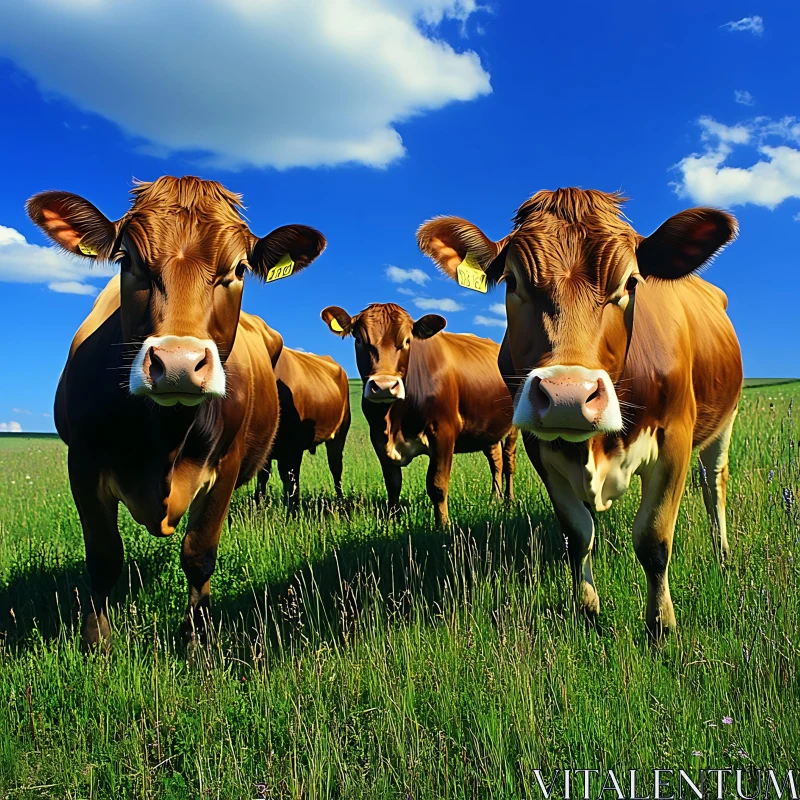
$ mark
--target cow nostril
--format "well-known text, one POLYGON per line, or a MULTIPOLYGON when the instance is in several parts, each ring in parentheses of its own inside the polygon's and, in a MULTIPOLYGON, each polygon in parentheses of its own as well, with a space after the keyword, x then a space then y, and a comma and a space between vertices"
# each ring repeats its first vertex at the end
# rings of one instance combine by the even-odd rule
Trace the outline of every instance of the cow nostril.
POLYGON ((155 384, 159 382, 165 375, 165 368, 163 363, 156 353, 154 348, 151 348, 149 353, 150 357, 150 361, 149 376, 152 383, 155 384))
POLYGON ((536 406, 542 410, 546 410, 551 404, 551 398, 549 394, 542 385, 542 381, 539 377, 535 377, 531 384, 530 395, 532 401, 535 402, 536 406))
POLYGON ((587 398, 586 403, 588 404, 599 397, 599 389, 595 388, 591 395, 587 398))
POLYGON ((195 367, 194 372, 200 372, 209 362, 209 356, 210 354, 208 348, 205 351, 204 357, 199 361, 195 367))

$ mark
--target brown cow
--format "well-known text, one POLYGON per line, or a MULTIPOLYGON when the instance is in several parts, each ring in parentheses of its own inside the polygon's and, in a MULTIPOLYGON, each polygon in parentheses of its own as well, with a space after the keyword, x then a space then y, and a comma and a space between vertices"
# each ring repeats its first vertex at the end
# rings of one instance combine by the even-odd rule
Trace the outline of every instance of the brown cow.
POLYGON ((329 356, 320 356, 284 347, 275 367, 280 409, 280 420, 277 434, 268 461, 259 473, 255 495, 256 503, 263 497, 270 474, 272 460, 276 460, 284 489, 284 500, 290 512, 296 511, 299 503, 300 473, 303 453, 308 450, 313 454, 317 446, 324 443, 337 497, 342 498, 341 485, 344 447, 351 422, 348 379, 345 370, 329 356))
POLYGON ((419 455, 430 455, 427 483, 437 525, 448 525, 448 490, 453 454, 482 451, 488 457, 494 495, 502 498, 502 475, 506 477, 506 498, 512 499, 517 431, 511 425, 513 410, 512 399, 497 369, 498 344, 469 334, 439 333, 447 322, 439 315, 427 314, 415 322, 401 306, 390 304, 372 304, 353 318, 341 308, 333 305, 321 311, 321 317, 337 336, 354 336, 357 364, 364 386, 362 408, 370 428, 370 438, 381 465, 387 490, 390 514, 396 510, 402 486, 402 468, 419 455))
POLYGON ((120 501, 153 536, 169 536, 188 509, 188 524, 181 550, 181 564, 188 580, 189 598, 181 633, 189 640, 202 633, 220 533, 234 488, 250 480, 262 466, 272 443, 278 423, 278 396, 273 367, 283 340, 259 318, 240 311, 245 272, 267 280, 306 268, 326 247, 319 231, 298 224, 281 227, 261 239, 252 234, 239 214, 240 198, 217 183, 190 177, 162 177, 154 182, 135 185, 131 210, 114 223, 82 197, 62 192, 45 192, 28 200, 28 214, 59 246, 76 255, 116 262, 121 270, 101 294, 74 339, 56 396, 54 421, 67 446, 70 483, 83 528, 92 599, 81 631, 84 644, 109 646, 107 598, 123 567, 123 548, 116 519, 120 501))
POLYGON ((634 473, 642 477, 642 500, 633 525, 633 546, 647 576, 646 626, 657 637, 676 625, 667 576, 675 524, 693 448, 698 447, 707 478, 703 496, 723 554, 728 551, 725 519, 728 449, 742 383, 742 361, 737 339, 726 313, 727 299, 721 291, 693 275, 736 235, 736 221, 724 212, 707 208, 690 209, 673 216, 649 237, 638 235, 622 216, 620 194, 562 189, 537 193, 517 210, 512 233, 495 243, 464 219, 443 217, 429 221, 418 232, 419 246, 447 273, 456 278, 459 266, 482 268, 490 284, 505 283, 508 325, 499 364, 515 397, 515 424, 526 432, 526 447, 547 489, 567 541, 577 604, 592 616, 600 610, 589 558, 595 536, 591 511, 604 511, 626 491, 634 473))

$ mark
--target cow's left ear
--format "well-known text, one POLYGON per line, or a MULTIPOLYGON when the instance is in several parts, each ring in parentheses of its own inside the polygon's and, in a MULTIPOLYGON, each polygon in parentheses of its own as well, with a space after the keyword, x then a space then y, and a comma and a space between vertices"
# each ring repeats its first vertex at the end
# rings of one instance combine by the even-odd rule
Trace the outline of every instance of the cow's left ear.
POLYGON ((302 225, 287 225, 278 228, 266 236, 256 240, 249 262, 252 272, 264 280, 270 281, 297 273, 309 265, 323 252, 327 243, 325 238, 318 230, 302 225), (280 274, 271 271, 280 264, 280 274))
POLYGON ((640 241, 636 254, 640 272, 647 277, 651 276, 664 279, 678 279, 698 270, 711 259, 722 248, 736 237, 738 228, 735 218, 723 211, 711 208, 694 208, 679 213, 667 220, 652 234, 640 241))
POLYGON ((426 339, 431 337, 446 327, 446 320, 442 316, 434 314, 428 314, 415 321, 412 330, 414 338, 421 339, 426 339))
POLYGON ((503 266, 494 263, 509 237, 506 237, 496 242, 491 240, 476 226, 460 217, 443 217, 433 218, 421 225, 417 232, 417 240, 420 250, 432 259, 439 268, 450 277, 457 281, 457 270, 469 253, 470 264, 478 267, 486 273, 489 285, 494 285, 502 274, 503 266))

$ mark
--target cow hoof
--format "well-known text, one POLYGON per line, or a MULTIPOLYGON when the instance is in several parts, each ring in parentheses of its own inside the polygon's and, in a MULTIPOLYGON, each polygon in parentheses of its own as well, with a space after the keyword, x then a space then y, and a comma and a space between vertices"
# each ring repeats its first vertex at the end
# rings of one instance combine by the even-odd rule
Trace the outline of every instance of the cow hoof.
POLYGON ((646 633, 649 639, 652 644, 660 644, 670 638, 676 631, 676 624, 674 612, 671 608, 659 614, 653 619, 648 619, 646 625, 646 633))
POLYGON ((93 612, 86 619, 83 626, 81 634, 81 650, 85 653, 89 654, 93 653, 106 654, 110 653, 111 649, 111 634, 110 627, 106 618, 102 617, 98 618, 93 612))
POLYGON ((592 621, 596 620, 600 612, 600 608, 599 597, 594 587, 584 580, 581 587, 578 602, 578 607, 580 611, 588 620, 592 621))

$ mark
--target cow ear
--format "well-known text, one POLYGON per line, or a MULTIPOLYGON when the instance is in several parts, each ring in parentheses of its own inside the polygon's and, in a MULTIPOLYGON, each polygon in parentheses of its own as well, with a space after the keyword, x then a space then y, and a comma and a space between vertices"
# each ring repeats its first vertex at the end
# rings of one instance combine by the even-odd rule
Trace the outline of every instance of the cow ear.
POLYGON ((302 225, 287 225, 278 228, 266 236, 257 240, 249 261, 252 272, 265 281, 271 281, 297 273, 309 265, 323 252, 327 243, 325 237, 316 229, 302 225))
POLYGON ((446 320, 442 316, 434 314, 428 314, 415 321, 412 330, 414 338, 421 339, 427 339, 433 336, 446 327, 446 320))
POLYGON ((486 273, 489 285, 494 285, 502 274, 503 266, 495 263, 508 238, 495 242, 488 238, 478 227, 463 219, 456 217, 437 217, 424 223, 417 231, 417 242, 421 251, 432 259, 437 266, 448 276, 457 280, 457 269, 470 254, 469 265, 478 267, 486 273))
POLYGON ((667 220, 652 234, 640 241, 636 254, 640 272, 647 277, 651 276, 664 279, 678 279, 698 270, 709 262, 717 252, 736 237, 738 228, 735 218, 725 212, 711 208, 694 208, 679 213, 667 220))
POLYGON ((330 306, 322 310, 320 317, 325 322, 333 333, 343 338, 351 333, 353 320, 350 316, 343 308, 336 306, 330 306))
POLYGON ((89 259, 107 259, 112 256, 117 234, 117 225, 104 216, 92 203, 77 195, 64 192, 49 191, 35 195, 26 202, 26 211, 33 222, 51 239, 60 247, 66 251, 89 259))

